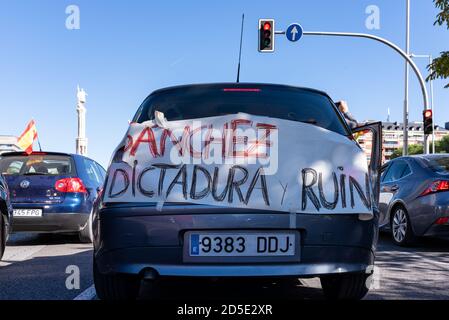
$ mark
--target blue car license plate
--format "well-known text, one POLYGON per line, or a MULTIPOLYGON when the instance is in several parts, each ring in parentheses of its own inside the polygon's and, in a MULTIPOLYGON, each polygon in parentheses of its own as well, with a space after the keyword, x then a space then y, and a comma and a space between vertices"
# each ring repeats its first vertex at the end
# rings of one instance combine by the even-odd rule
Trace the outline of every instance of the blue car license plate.
POLYGON ((189 234, 189 255, 192 257, 290 257, 296 255, 297 232, 230 232, 223 233, 205 232, 194 232, 189 234))

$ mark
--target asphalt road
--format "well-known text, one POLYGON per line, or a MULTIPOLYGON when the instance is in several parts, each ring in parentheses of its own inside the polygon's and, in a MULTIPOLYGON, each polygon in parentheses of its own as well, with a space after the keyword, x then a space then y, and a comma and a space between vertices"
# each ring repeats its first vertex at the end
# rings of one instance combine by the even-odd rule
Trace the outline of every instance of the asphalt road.
MULTIPOLYGON (((92 259, 92 249, 90 245, 80 244, 76 237, 58 236, 41 236, 29 234, 12 235, 3 259, 0 263, 0 299, 39 299, 95 299, 91 269, 92 259), (79 284, 74 279, 74 271, 79 270, 79 284)), ((394 246, 387 235, 382 235, 379 247, 374 287, 365 299, 449 299, 449 284, 446 277, 449 272, 449 240, 433 239, 423 239, 417 247, 404 249, 394 246)), ((228 280, 208 281, 179 280, 166 282, 162 287, 160 294, 162 299, 192 300, 201 299, 220 301, 227 298, 284 299, 323 299, 318 278, 296 281, 281 281, 277 282, 268 280, 232 281, 228 280)), ((144 286, 140 295, 143 300, 147 297, 144 286)))

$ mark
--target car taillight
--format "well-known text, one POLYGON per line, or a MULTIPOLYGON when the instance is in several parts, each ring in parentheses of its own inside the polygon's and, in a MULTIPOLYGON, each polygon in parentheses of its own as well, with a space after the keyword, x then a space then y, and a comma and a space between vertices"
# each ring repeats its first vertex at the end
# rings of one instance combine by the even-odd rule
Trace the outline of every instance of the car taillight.
POLYGON ((438 219, 437 219, 435 223, 435 224, 440 225, 444 225, 448 223, 449 221, 449 217, 443 217, 438 219))
POLYGON ((61 179, 56 182, 55 185, 55 189, 60 192, 63 193, 86 193, 87 191, 81 179, 79 178, 64 178, 66 179, 61 179))
POLYGON ((437 180, 439 181, 432 182, 432 184, 425 190, 421 194, 421 196, 423 196, 434 193, 446 191, 449 191, 449 181, 447 180, 437 180))

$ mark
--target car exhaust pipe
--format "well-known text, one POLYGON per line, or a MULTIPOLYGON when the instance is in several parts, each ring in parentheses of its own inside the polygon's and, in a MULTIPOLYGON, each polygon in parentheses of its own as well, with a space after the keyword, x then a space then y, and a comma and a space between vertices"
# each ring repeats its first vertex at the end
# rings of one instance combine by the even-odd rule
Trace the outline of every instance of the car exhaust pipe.
POLYGON ((148 269, 144 269, 142 273, 142 280, 149 281, 156 280, 159 276, 158 272, 155 270, 151 268, 146 268, 148 269))

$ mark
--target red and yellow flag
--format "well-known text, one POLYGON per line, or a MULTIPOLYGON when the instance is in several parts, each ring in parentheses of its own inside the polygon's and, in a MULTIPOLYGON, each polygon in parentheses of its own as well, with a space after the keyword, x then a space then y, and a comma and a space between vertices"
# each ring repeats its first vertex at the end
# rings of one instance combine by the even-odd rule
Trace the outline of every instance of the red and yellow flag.
POLYGON ((36 126, 34 120, 32 120, 27 126, 25 130, 22 134, 18 139, 18 146, 28 154, 31 154, 33 151, 33 144, 35 140, 36 140, 38 136, 36 126))

